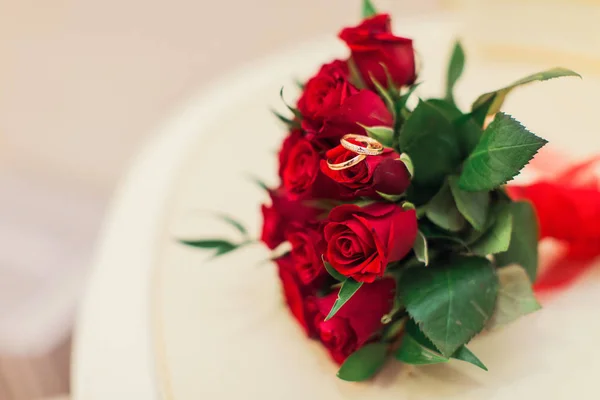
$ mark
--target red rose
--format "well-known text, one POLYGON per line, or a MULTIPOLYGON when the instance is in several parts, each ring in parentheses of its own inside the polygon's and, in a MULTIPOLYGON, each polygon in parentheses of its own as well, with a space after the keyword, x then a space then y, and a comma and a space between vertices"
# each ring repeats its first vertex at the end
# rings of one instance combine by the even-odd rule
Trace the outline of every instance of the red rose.
POLYGON ((300 196, 307 192, 311 189, 314 182, 320 172, 319 168, 320 156, 310 142, 305 139, 300 139, 289 149, 287 160, 284 160, 285 166, 282 172, 282 177, 283 185, 289 193, 295 196, 300 196))
POLYGON ((393 126, 393 118, 382 99, 375 93, 368 90, 360 91, 347 81, 347 67, 344 62, 337 60, 332 63, 324 65, 316 75, 308 81, 298 103, 298 108, 303 117, 302 126, 307 133, 307 138, 315 143, 319 149, 328 149, 339 144, 340 138, 347 133, 365 133, 364 129, 357 124, 359 123, 368 126, 393 126))
POLYGON ((262 206, 263 220, 263 225, 261 239, 270 249, 274 249, 285 240, 285 234, 291 227, 294 222, 305 222, 314 220, 322 211, 318 209, 306 206, 303 202, 292 198, 282 189, 268 191, 273 204, 269 207, 265 205, 262 206))
POLYGON ((313 286, 318 285, 326 275, 322 259, 322 255, 324 252, 325 244, 321 224, 313 223, 305 223, 303 224, 298 224, 287 234, 287 239, 292 246, 291 257, 297 276, 304 285, 313 286))
POLYGON ((294 269, 292 257, 288 256, 280 257, 277 261, 279 276, 280 277, 286 303, 293 315, 304 329, 308 336, 315 336, 315 328, 314 323, 317 312, 317 306, 311 294, 302 286, 294 272, 294 269))
MULTIPOLYGON (((369 156, 363 161, 353 167, 341 170, 333 170, 329 168, 327 161, 335 164, 347 161, 355 157, 356 153, 350 151, 340 145, 326 152, 326 160, 321 160, 321 171, 327 176, 343 186, 351 190, 355 196, 363 196, 370 197, 377 196, 376 192, 380 192, 388 194, 401 194, 407 189, 410 184, 410 174, 404 163, 398 159, 399 155, 391 149, 387 148, 381 155, 375 156, 369 156)), ((349 142, 362 146, 362 144, 350 138, 349 142)))
POLYGON ((390 312, 393 305, 395 283, 393 279, 383 279, 370 284, 363 285, 349 301, 328 321, 324 321, 324 317, 329 313, 337 297, 337 291, 322 298, 317 298, 318 313, 316 317, 315 326, 318 336, 329 351, 333 359, 340 364, 351 354, 366 343, 373 335, 382 328, 381 320, 384 315, 390 312))
POLYGON ((417 233, 417 222, 415 210, 406 211, 396 204, 379 202, 362 208, 355 205, 342 205, 335 208, 331 211, 324 231, 327 244, 326 259, 341 274, 361 282, 372 282, 383 275, 388 263, 400 260, 412 249, 417 233))
POLYGON ((279 163, 279 175, 282 180, 283 178, 283 172, 287 164, 289 157, 290 152, 297 142, 302 139, 303 135, 301 130, 292 130, 289 134, 284 140, 281 148, 278 155, 279 163))
POLYGON ((364 79, 369 82, 370 86, 375 87, 370 80, 370 75, 374 76, 377 81, 384 85, 388 82, 385 70, 381 64, 386 66, 394 82, 398 86, 412 84, 416 78, 414 53, 411 39, 394 36, 391 31, 390 18, 388 14, 381 14, 364 20, 359 26, 343 29, 338 36, 347 44, 351 51, 352 58, 364 79))
POLYGON ((307 81, 302 95, 298 101, 298 108, 306 122, 313 127, 321 125, 324 119, 330 114, 339 108, 346 98, 358 92, 358 91, 348 80, 348 68, 345 61, 336 60, 328 64, 323 65, 319 71, 314 77, 307 81))

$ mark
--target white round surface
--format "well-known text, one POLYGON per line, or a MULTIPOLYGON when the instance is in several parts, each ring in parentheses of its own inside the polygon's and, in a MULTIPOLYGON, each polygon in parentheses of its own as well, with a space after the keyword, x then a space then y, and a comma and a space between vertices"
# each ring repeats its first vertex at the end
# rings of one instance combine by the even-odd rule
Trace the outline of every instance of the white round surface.
MULTIPOLYGON (((594 347, 587 348, 600 333, 595 305, 600 299, 596 281, 569 291, 539 314, 526 318, 508 329, 480 338, 471 347, 492 370, 486 374, 471 367, 457 364, 420 368, 410 373, 390 365, 373 384, 347 384, 335 379, 335 368, 318 345, 303 338, 279 300, 279 289, 271 265, 255 266, 268 253, 258 246, 207 263, 204 253, 178 245, 173 238, 234 233, 212 220, 206 210, 222 210, 238 217, 257 233, 260 217, 258 206, 266 197, 246 179, 248 174, 263 177, 268 183, 275 183, 275 151, 285 132, 268 112, 269 106, 281 109, 277 91, 283 83, 290 103, 295 97, 291 78, 308 76, 321 63, 346 51, 332 39, 303 46, 242 69, 193 100, 150 142, 123 182, 106 222, 87 296, 77 324, 73 373, 73 392, 75 399, 155 399, 159 384, 169 399, 216 398, 324 398, 432 398, 436 395, 502 399, 528 397, 533 389, 554 400, 571 393, 574 386, 593 394, 595 381, 589 378, 600 372, 600 360, 594 347)), ((523 89, 506 106, 533 131, 578 154, 599 152, 598 144, 574 146, 563 131, 585 136, 592 126, 566 97, 581 98, 590 88, 565 80, 523 89), (575 113, 556 118, 560 109, 575 113)), ((422 94, 438 94, 454 29, 445 18, 399 22, 398 33, 415 37, 415 43, 424 61, 422 94)), ((465 81, 458 86, 461 104, 466 105, 479 94, 542 68, 538 66, 496 65, 469 58, 465 81)))

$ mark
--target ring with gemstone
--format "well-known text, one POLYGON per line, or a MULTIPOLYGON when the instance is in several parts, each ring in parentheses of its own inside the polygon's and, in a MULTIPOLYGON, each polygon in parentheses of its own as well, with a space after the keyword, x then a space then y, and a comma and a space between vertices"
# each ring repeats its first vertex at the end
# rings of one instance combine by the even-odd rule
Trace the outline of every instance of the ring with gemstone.
POLYGON ((344 148, 357 154, 373 156, 382 154, 385 148, 377 140, 367 136, 355 134, 345 134, 340 141, 341 144, 344 148), (348 141, 348 139, 353 139, 358 142, 366 145, 366 147, 354 144, 348 141))

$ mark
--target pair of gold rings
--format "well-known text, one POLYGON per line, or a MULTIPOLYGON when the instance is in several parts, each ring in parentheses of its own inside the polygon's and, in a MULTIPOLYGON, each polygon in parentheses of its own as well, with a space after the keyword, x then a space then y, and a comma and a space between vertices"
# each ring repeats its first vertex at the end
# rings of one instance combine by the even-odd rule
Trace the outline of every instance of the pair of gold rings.
POLYGON ((373 156, 382 154, 384 150, 383 146, 376 140, 370 137, 356 134, 345 134, 340 141, 341 145, 346 149, 358 155, 344 162, 333 164, 327 161, 328 167, 332 170, 341 170, 353 167, 363 161, 368 156, 373 156), (349 142, 348 139, 354 139, 355 141, 367 145, 365 147, 349 142))

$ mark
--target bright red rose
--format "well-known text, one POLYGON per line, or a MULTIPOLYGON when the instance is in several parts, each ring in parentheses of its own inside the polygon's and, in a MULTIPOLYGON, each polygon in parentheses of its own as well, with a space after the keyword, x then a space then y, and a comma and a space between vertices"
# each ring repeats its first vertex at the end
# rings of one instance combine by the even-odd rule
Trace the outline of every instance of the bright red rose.
POLYGON ((329 313, 337 297, 337 291, 321 298, 317 298, 318 313, 316 317, 315 326, 318 336, 328 350, 335 361, 341 364, 351 354, 366 343, 378 331, 382 328, 381 320, 384 315, 390 312, 393 305, 395 286, 394 280, 387 278, 363 285, 349 301, 328 321, 324 321, 324 317, 329 313))
MULTIPOLYGON (((340 145, 326 152, 326 160, 321 160, 321 171, 327 176, 336 182, 350 190, 354 196, 374 197, 378 197, 377 192, 389 194, 401 194, 407 189, 410 184, 410 174, 404 163, 398 159, 399 155, 391 149, 387 148, 381 155, 375 156, 369 156, 363 161, 353 167, 341 170, 333 170, 328 167, 327 160, 335 164, 347 161, 355 157, 356 153, 350 151, 340 145)), ((354 140, 349 140, 352 144, 364 145, 354 140)))
POLYGON ((327 244, 326 259, 338 272, 347 277, 351 277, 360 282, 372 282, 383 275, 388 263, 400 260, 412 249, 418 231, 416 214, 414 210, 403 210, 400 206, 390 203, 378 202, 362 208, 355 205, 342 205, 335 208, 330 212, 328 220, 324 230, 327 244))
POLYGON ((287 235, 287 239, 292 246, 291 257, 296 274, 304 285, 311 286, 317 286, 327 274, 324 267, 322 259, 322 254, 324 253, 325 245, 321 224, 317 223, 296 224, 287 235))
POLYGON ((308 336, 313 337, 316 333, 314 324, 317 313, 317 306, 312 294, 302 285, 295 274, 292 257, 288 255, 280 258, 276 261, 278 266, 278 270, 282 285, 285 300, 292 314, 303 328, 308 336))
POLYGON ((347 44, 351 51, 351 56, 365 81, 369 82, 371 88, 375 87, 370 79, 370 75, 374 76, 377 81, 384 85, 388 84, 385 70, 381 64, 386 66, 394 83, 398 86, 412 84, 416 78, 413 44, 411 39, 394 36, 391 31, 390 18, 388 14, 381 14, 364 20, 359 26, 343 29, 338 36, 347 44))
POLYGON ((364 129, 357 124, 359 123, 366 126, 393 126, 393 118, 382 99, 374 92, 367 90, 359 90, 347 81, 347 67, 344 62, 337 60, 332 63, 324 65, 317 74, 307 82, 303 93, 298 102, 298 108, 303 117, 302 126, 307 133, 307 138, 315 143, 319 149, 328 149, 339 144, 340 138, 347 133, 365 133, 364 129))
POLYGON ((309 207, 301 201, 292 198, 281 188, 277 190, 270 190, 269 193, 273 204, 269 207, 265 205, 262 206, 263 224, 261 239, 270 249, 274 249, 285 240, 286 233, 292 226, 293 222, 300 222, 304 223, 314 220, 323 211, 316 208, 309 207))
POLYGON ((341 106, 347 97, 357 93, 358 89, 348 82, 348 68, 345 61, 336 60, 328 64, 323 65, 317 74, 306 83, 302 95, 298 101, 298 108, 304 119, 311 127, 320 126, 325 118, 341 106))
POLYGON ((289 150, 287 158, 284 162, 285 166, 282 172, 282 177, 283 185, 287 192, 295 196, 300 196, 310 191, 317 176, 320 173, 319 168, 320 156, 310 142, 305 139, 299 139, 289 150))
POLYGON ((292 130, 289 134, 284 140, 278 155, 279 165, 279 175, 282 180, 283 178, 283 172, 287 164, 289 157, 290 152, 297 142, 302 139, 303 135, 301 130, 292 130))

